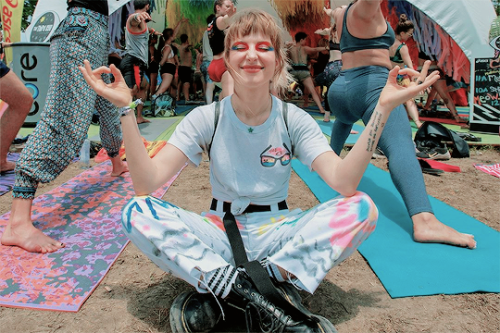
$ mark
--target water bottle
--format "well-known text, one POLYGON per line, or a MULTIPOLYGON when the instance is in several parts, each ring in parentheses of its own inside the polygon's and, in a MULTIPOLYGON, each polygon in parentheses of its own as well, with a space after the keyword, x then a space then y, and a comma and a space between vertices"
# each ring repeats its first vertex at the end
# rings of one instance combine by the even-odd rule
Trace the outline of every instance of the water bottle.
POLYGON ((85 139, 80 151, 80 166, 82 169, 86 169, 90 167, 90 141, 89 139, 85 139))

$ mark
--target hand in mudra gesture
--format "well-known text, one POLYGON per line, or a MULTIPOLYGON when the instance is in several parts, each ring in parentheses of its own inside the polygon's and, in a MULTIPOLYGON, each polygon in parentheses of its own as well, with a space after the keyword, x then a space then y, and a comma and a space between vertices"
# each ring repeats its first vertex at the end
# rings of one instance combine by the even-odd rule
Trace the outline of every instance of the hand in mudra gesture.
POLYGON ((397 106, 416 96, 420 92, 426 89, 436 82, 439 78, 439 72, 435 71, 428 75, 427 74, 431 61, 426 61, 423 66, 421 72, 408 68, 400 69, 399 66, 394 67, 389 73, 387 82, 379 98, 379 105, 391 110, 397 106), (410 82, 405 86, 398 84, 397 79, 398 74, 401 75, 408 75, 410 78, 410 82))
POLYGON ((111 63, 110 68, 103 66, 93 70, 92 69, 88 60, 84 60, 84 66, 78 66, 86 81, 97 94, 105 98, 114 104, 115 106, 120 107, 126 106, 131 104, 132 100, 131 92, 126 83, 121 73, 115 65, 111 63), (105 83, 102 78, 101 74, 112 74, 115 80, 111 83, 105 83))

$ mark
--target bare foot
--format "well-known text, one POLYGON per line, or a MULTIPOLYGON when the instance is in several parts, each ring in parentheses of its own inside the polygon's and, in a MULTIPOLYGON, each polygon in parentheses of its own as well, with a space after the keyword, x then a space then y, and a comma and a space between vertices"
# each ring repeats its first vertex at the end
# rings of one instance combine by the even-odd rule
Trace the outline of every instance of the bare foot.
POLYGON ((2 245, 9 246, 17 246, 29 252, 48 253, 54 252, 66 246, 65 244, 57 241, 44 234, 44 233, 36 228, 30 223, 25 223, 14 228, 12 228, 11 224, 8 224, 1 238, 2 245))
POLYGON ((151 121, 143 117, 141 117, 139 118, 138 116, 137 120, 137 124, 147 123, 151 123, 149 122, 151 121))
POLYGON ((476 248, 476 242, 473 235, 461 233, 439 221, 432 213, 421 213, 412 216, 414 233, 413 237, 415 241, 425 243, 427 242, 432 243, 443 243, 472 249, 476 248))
POLYGON ((113 164, 113 168, 110 175, 113 177, 117 177, 124 173, 129 172, 128 165, 122 162, 123 163, 119 163, 116 165, 113 164))
POLYGON ((359 132, 355 130, 351 130, 350 133, 351 134, 358 134, 359 132))
POLYGON ((456 122, 461 123, 467 123, 467 120, 462 118, 463 117, 457 116, 455 117, 454 117, 456 122))
POLYGON ((330 121, 330 113, 329 111, 321 110, 320 109, 320 113, 324 114, 323 122, 325 122, 329 123, 330 121), (324 112, 321 112, 322 111, 324 112))
POLYGON ((6 161, 6 162, 0 165, 0 172, 4 172, 11 171, 15 169, 15 163, 10 161, 6 161))

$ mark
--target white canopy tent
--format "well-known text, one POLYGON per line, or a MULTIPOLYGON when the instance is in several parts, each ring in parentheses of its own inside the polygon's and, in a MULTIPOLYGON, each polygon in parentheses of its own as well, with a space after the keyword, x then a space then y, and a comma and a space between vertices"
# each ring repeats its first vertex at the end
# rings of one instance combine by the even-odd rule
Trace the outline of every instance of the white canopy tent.
POLYGON ((406 0, 424 13, 440 26, 460 47, 464 53, 471 61, 475 58, 489 58, 494 56, 494 49, 489 45, 489 31, 492 21, 497 17, 491 0, 406 0))

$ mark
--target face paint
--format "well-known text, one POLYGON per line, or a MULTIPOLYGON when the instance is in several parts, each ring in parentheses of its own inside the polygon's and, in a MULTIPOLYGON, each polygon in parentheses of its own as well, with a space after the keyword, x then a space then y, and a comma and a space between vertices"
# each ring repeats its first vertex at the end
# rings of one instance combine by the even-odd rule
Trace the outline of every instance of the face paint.
POLYGON ((261 42, 256 45, 257 52, 258 51, 265 52, 270 51, 274 51, 274 49, 271 44, 272 43, 266 42, 261 42))
MULTIPOLYGON (((256 44, 255 48, 257 51, 262 52, 274 51, 274 49, 269 42, 261 42, 256 44)), ((249 48, 248 44, 241 42, 236 42, 231 48, 231 50, 235 51, 239 51, 241 52, 249 50, 249 48)))
POLYGON ((249 48, 247 44, 245 43, 240 42, 236 42, 231 48, 231 50, 236 51, 247 51, 249 48))

